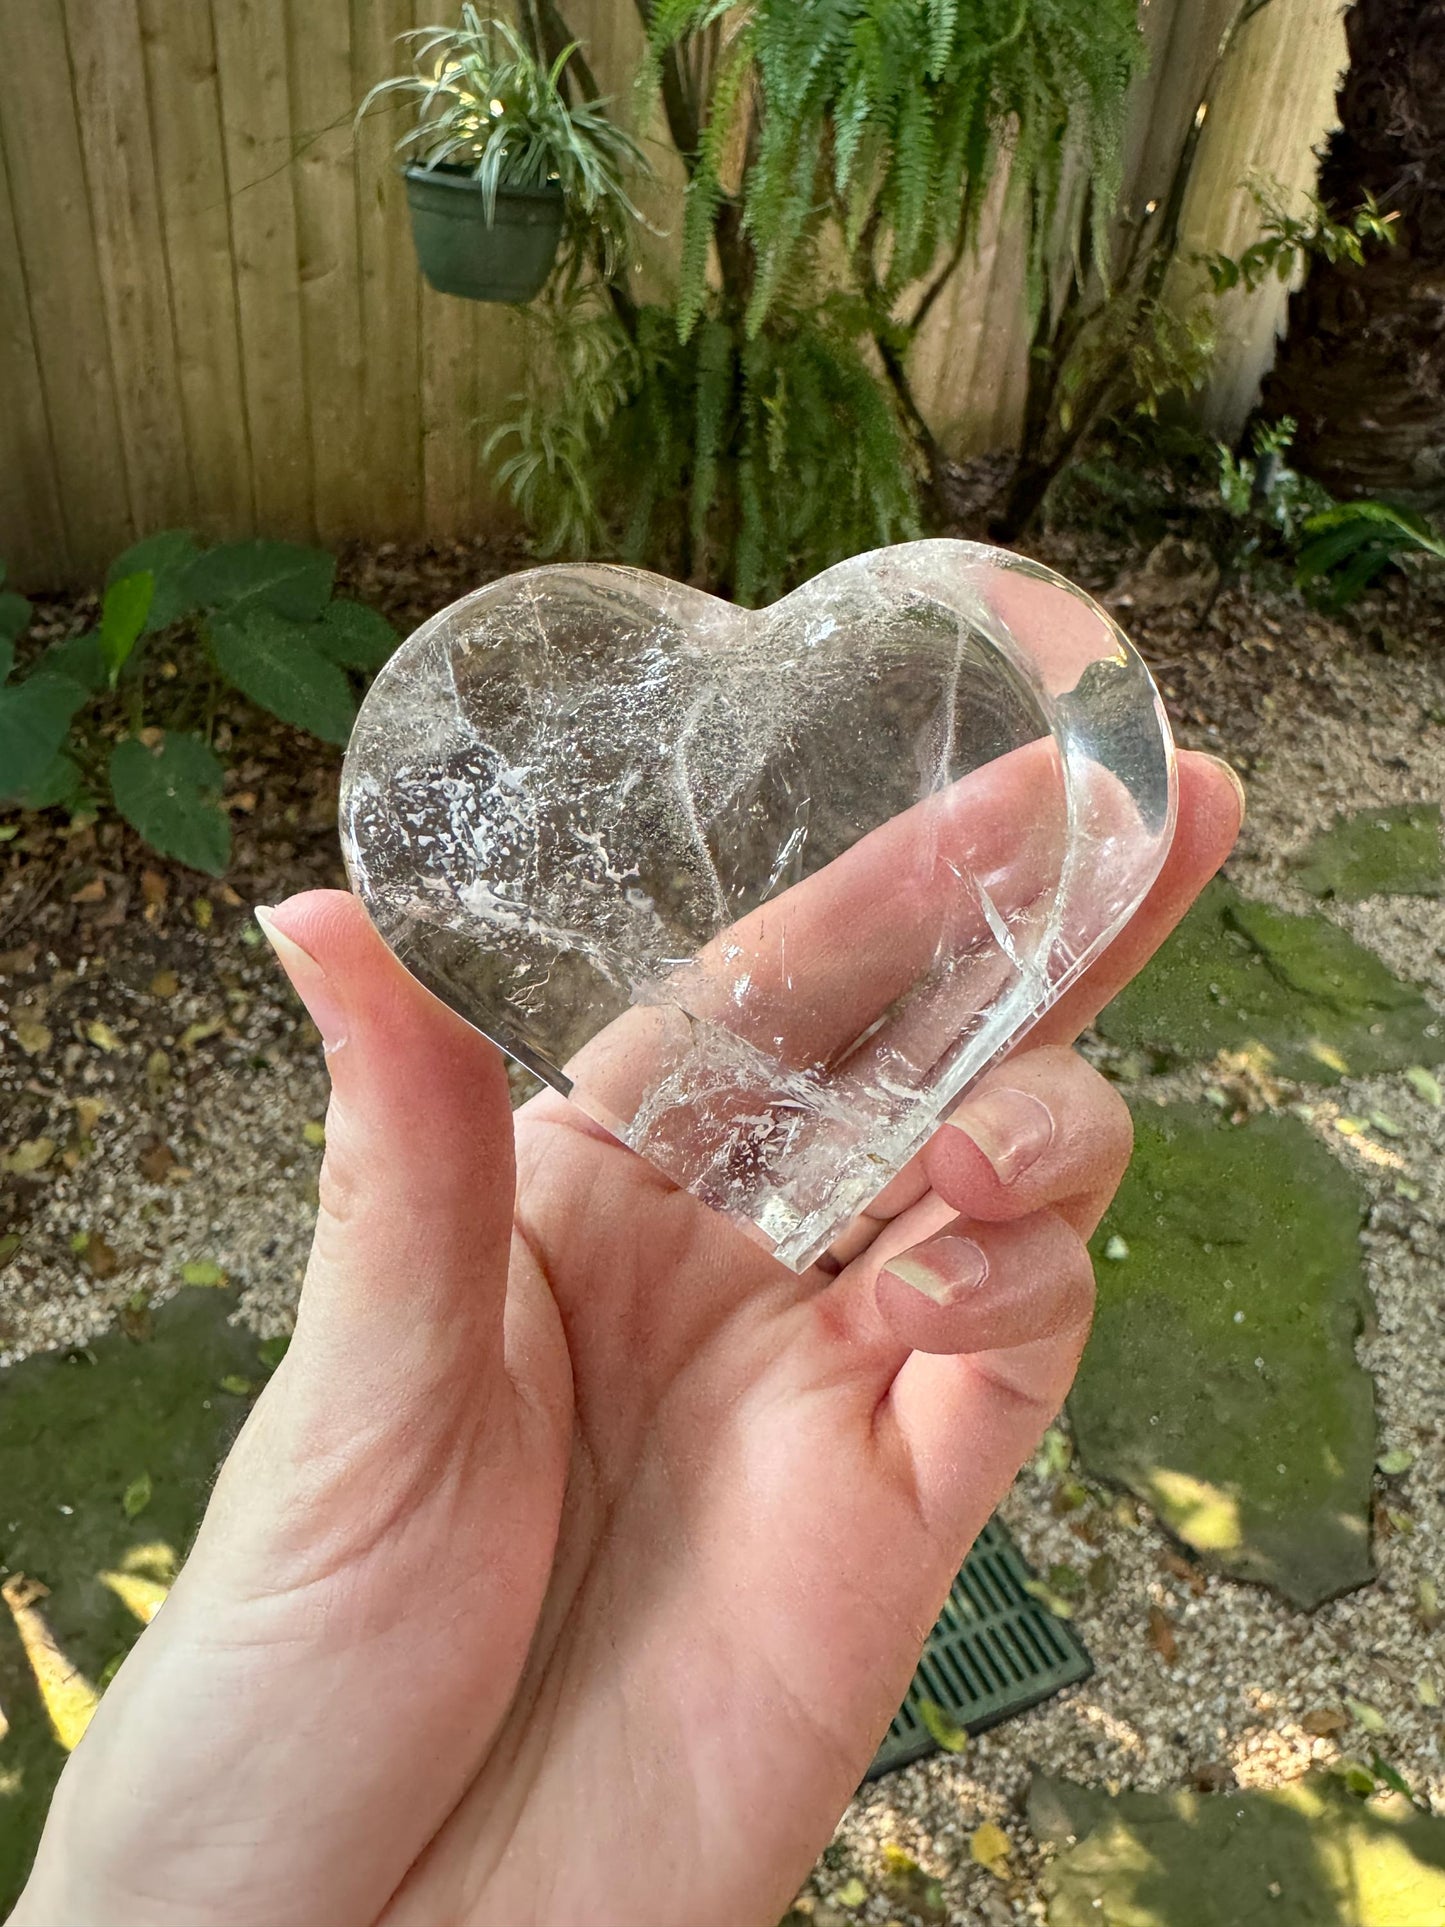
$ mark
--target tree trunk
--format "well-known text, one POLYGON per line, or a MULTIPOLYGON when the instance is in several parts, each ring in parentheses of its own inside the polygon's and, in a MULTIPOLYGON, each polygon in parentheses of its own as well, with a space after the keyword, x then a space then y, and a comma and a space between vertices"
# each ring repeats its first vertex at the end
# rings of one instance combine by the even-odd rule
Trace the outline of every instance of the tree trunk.
POLYGON ((1262 408, 1271 419, 1290 414, 1299 423, 1291 460, 1338 495, 1441 491, 1445 486, 1445 0, 1355 0, 1346 21, 1351 64, 1337 94, 1341 125, 1329 141, 1320 175, 1320 197, 1333 217, 1343 219, 1370 194, 1395 220, 1396 245, 1368 244, 1365 267, 1316 260, 1290 303, 1287 338, 1263 392, 1262 408))

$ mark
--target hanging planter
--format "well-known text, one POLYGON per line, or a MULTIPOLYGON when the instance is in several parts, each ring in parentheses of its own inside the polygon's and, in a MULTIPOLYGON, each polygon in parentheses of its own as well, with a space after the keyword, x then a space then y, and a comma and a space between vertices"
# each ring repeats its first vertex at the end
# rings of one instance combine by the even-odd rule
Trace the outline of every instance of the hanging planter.
POLYGON ((457 27, 430 26, 402 36, 413 48, 413 72, 382 81, 366 94, 358 118, 380 98, 400 94, 416 102, 416 122, 399 140, 417 258, 427 281, 442 293, 481 301, 520 303, 537 296, 564 255, 573 265, 590 255, 608 275, 627 257, 631 223, 641 218, 625 187, 626 176, 649 171, 635 139, 607 117, 606 105, 568 69, 577 45, 568 46, 549 64, 516 27, 467 3, 457 27))
POLYGON ((557 259, 565 223, 565 200, 559 187, 526 188, 498 187, 490 211, 485 187, 469 173, 460 168, 408 166, 404 171, 413 238, 419 265, 428 283, 441 293, 478 301, 516 304, 531 301, 543 288, 557 259))

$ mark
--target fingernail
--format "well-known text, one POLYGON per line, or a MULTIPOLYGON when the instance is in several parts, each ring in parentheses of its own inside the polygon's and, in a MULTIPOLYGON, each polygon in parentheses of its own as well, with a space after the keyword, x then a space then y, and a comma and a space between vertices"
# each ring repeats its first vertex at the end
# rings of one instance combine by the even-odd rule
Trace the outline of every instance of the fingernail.
POLYGON ((1245 787, 1239 773, 1226 761, 1222 758, 1206 752, 1200 752, 1213 764, 1226 774, 1232 784, 1238 799, 1242 822, 1247 809, 1247 799, 1245 787))
POLYGON ((1052 1141, 1055 1120, 1044 1103, 1031 1094, 1011 1089, 994 1089, 968 1100, 949 1122, 968 1136, 990 1161, 1001 1183, 1012 1184, 1034 1165, 1052 1141))
POLYGON ((978 1288, 988 1276, 988 1260, 982 1248, 972 1240, 958 1237, 940 1237, 904 1255, 890 1259, 884 1269, 937 1304, 951 1305, 978 1288))
POLYGON ((256 907, 253 914, 321 1036, 324 1053, 329 1057, 347 1042, 347 1025, 345 1013, 324 970, 302 946, 277 925, 273 907, 256 907))

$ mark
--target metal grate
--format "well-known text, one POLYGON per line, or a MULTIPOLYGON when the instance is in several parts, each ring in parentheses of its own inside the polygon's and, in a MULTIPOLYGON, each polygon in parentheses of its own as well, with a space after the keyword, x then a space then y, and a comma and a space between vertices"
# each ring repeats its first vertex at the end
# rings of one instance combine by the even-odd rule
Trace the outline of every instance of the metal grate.
POLYGON ((922 1654, 910 1690, 869 1770, 870 1779, 937 1750, 918 1710, 920 1700, 931 1699, 949 1719, 974 1734, 1026 1710, 1093 1673, 1092 1660, 1072 1628, 1027 1593, 1024 1585, 1033 1576, 1003 1525, 994 1519, 984 1528, 962 1568, 922 1654))

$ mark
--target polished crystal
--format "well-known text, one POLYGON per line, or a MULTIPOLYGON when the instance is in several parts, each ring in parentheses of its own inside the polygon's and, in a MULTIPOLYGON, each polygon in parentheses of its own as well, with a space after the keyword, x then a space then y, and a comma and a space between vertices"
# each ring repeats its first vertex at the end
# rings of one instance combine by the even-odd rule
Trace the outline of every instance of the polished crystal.
POLYGON ((1148 671, 1108 615, 1063 578, 1011 554, 964 542, 931 539, 844 561, 769 608, 748 612, 656 575, 610 566, 543 567, 484 586, 424 624, 382 670, 364 704, 347 754, 340 814, 351 880, 387 943, 435 994, 671 1178, 757 1236, 795 1270, 812 1263, 909 1158, 973 1079, 1030 1027, 1124 924, 1159 871, 1174 824, 1174 767, 1168 727, 1148 671))

